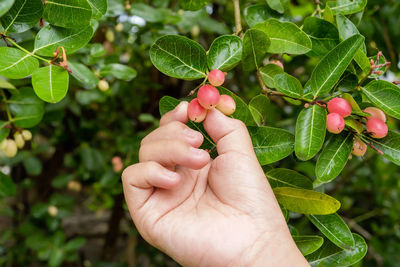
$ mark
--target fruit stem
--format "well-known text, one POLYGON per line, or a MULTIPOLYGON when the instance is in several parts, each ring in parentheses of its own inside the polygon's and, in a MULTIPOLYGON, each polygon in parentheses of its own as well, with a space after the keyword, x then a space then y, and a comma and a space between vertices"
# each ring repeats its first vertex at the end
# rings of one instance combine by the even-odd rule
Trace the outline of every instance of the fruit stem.
POLYGON ((240 5, 239 0, 232 0, 233 2, 234 8, 235 26, 235 35, 243 34, 242 31, 241 16, 240 9, 240 5))
POLYGON ((12 40, 13 39, 7 36, 4 36, 6 39, 16 47, 21 50, 27 54, 36 58, 43 61, 48 62, 46 63, 51 64, 51 61, 36 55, 34 53, 30 52, 24 48, 22 47, 12 40))
POLYGON ((2 95, 4 99, 5 107, 9 123, 10 121, 10 124, 13 120, 12 116, 7 103, 7 98, 4 92, 4 90, 1 90, 1 95, 2 95))

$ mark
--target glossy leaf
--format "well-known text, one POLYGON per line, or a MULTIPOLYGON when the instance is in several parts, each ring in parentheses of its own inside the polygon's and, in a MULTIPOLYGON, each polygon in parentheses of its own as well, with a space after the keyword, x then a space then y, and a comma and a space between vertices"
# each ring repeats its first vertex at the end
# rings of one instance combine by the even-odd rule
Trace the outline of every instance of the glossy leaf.
POLYGON ((307 214, 311 214, 322 215, 331 214, 337 211, 340 207, 340 202, 333 198, 328 195, 318 192, 312 190, 302 189, 287 187, 277 187, 273 189, 273 190, 278 202, 290 211, 298 213, 307 214))
POLYGON ((335 14, 339 13, 344 15, 353 14, 362 11, 365 7, 367 3, 367 0, 338 0, 335 2, 327 2, 327 5, 330 7, 331 11, 335 14))
POLYGON ((277 65, 275 64, 268 64, 260 68, 260 73, 263 81, 266 85, 267 87, 271 88, 275 88, 274 77, 278 74, 284 73, 283 69, 277 65))
POLYGON ((0 142, 4 140, 4 139, 8 137, 11 131, 11 129, 5 126, 8 126, 10 124, 9 121, 0 120, 0 142))
POLYGON ((91 39, 93 34, 93 30, 90 25, 84 28, 76 29, 70 29, 47 25, 40 30, 37 35, 35 39, 35 47, 33 52, 39 55, 51 57, 60 45, 65 48, 67 54, 69 55, 73 53, 79 49, 87 44, 91 39))
POLYGON ((43 13, 43 7, 42 0, 15 0, 14 4, 4 16, 0 18, 0 22, 4 29, 4 33, 13 32, 19 33, 24 32, 32 28, 39 22, 41 17, 43 13))
POLYGON ((95 19, 100 19, 106 14, 108 6, 108 4, 107 0, 88 0, 88 2, 92 9, 92 17, 95 19))
POLYGON ((263 165, 269 164, 280 160, 288 156, 293 152, 294 142, 294 138, 293 134, 283 129, 268 127, 249 127, 248 128, 256 155, 260 164, 263 165))
POLYGON ((102 76, 106 76, 110 75, 118 79, 129 81, 135 78, 137 74, 136 70, 128 66, 120 64, 115 63, 113 64, 109 64, 104 66, 100 71, 100 75, 102 76))
POLYGON ((292 76, 286 73, 281 73, 283 74, 276 74, 274 78, 274 82, 275 88, 279 91, 283 93, 287 96, 289 96, 297 98, 302 98, 303 90, 303 88, 299 80, 292 76))
POLYGON ((272 188, 279 187, 291 187, 296 188, 313 189, 312 180, 307 177, 293 170, 281 168, 277 168, 269 170, 265 173, 268 180, 272 188))
POLYGON ((354 99, 349 93, 344 93, 342 96, 342 98, 349 102, 349 103, 351 106, 353 112, 356 111, 356 112, 360 112, 362 111, 358 104, 354 99))
POLYGON ((250 29, 246 31, 246 32, 243 38, 243 44, 242 63, 243 69, 247 71, 251 71, 260 68, 261 64, 267 53, 268 48, 270 44, 270 40, 266 34, 262 31, 254 29, 250 29))
POLYGON ((316 164, 316 176, 319 181, 327 182, 337 177, 341 172, 345 166, 352 151, 353 145, 353 134, 347 131, 337 135, 333 135, 331 136, 319 157, 316 164))
POLYGON ((269 100, 267 96, 263 95, 258 95, 251 99, 248 106, 253 116, 254 120, 257 124, 259 126, 264 126, 266 122, 269 114, 270 105, 271 105, 269 100))
POLYGON ((71 61, 69 61, 69 67, 72 72, 71 75, 81 83, 85 88, 90 89, 95 89, 98 84, 99 80, 93 72, 87 67, 83 64, 77 62, 71 61))
POLYGON ((308 255, 314 252, 319 249, 322 245, 324 241, 323 237, 317 236, 292 236, 298 248, 303 255, 304 256, 308 255))
POLYGON ((89 25, 92 14, 92 8, 87 0, 46 0, 46 2, 43 15, 45 20, 51 24, 57 26, 68 28, 84 27, 89 25))
POLYGON ((198 10, 204 7, 209 1, 210 0, 180 0, 179 3, 183 10, 189 10, 193 11, 198 10))
POLYGON ((362 88, 362 91, 369 100, 376 106, 381 109, 390 116, 400 119, 400 87, 393 84, 387 81, 381 80, 374 80, 366 85, 366 86, 362 88))
POLYGON ((203 47, 199 44, 185 37, 176 35, 168 35, 158 39, 153 45, 150 50, 150 57, 152 62, 156 68, 165 74, 172 77, 188 80, 193 80, 206 77, 207 61, 206 53, 203 47))
POLYGON ((5 47, 0 47, 0 75, 10 79, 21 79, 26 77, 32 74, 39 67, 39 63, 37 59, 26 53, 20 50, 15 48, 5 47))
POLYGON ((280 18, 282 14, 280 14, 269 7, 268 5, 264 4, 259 4, 255 5, 252 5, 246 8, 245 11, 245 17, 248 25, 251 27, 259 23, 261 23, 271 18, 280 18))
POLYGON ((242 41, 239 37, 232 35, 223 35, 214 40, 210 47, 208 52, 207 59, 208 66, 210 70, 218 69, 222 71, 228 71, 233 68, 241 61, 242 55, 242 41))
POLYGON ((144 3, 133 3, 131 6, 131 11, 133 15, 138 16, 142 18, 148 22, 154 23, 158 22, 162 22, 166 19, 165 15, 162 11, 161 9, 158 9, 144 3))
POLYGON ((303 31, 308 34, 312 42, 312 50, 306 54, 312 57, 322 57, 326 55, 330 51, 339 43, 339 36, 338 31, 335 26, 331 23, 325 20, 315 17, 307 17, 304 22, 303 31))
POLYGON ((355 131, 359 134, 361 134, 364 130, 364 125, 360 122, 359 121, 354 119, 350 117, 346 118, 345 119, 345 125, 349 127, 355 131))
MULTIPOLYGON (((350 266, 358 262, 366 255, 368 247, 364 239, 360 236, 356 234, 352 234, 355 241, 355 245, 350 249, 340 250, 328 255, 318 255, 318 251, 308 256, 315 256, 308 261, 312 267, 329 267, 346 266, 350 266)), ((320 249, 324 249, 323 245, 320 249)))
POLYGON ((8 176, 0 172, 0 197, 2 198, 7 197, 14 196, 16 192, 16 187, 12 179, 8 176))
POLYGON ((326 121, 327 113, 325 109, 317 105, 312 105, 310 108, 304 109, 301 111, 297 119, 296 125, 296 129, 295 152, 297 157, 301 160, 305 161, 310 159, 314 157, 319 151, 321 149, 325 139, 326 129, 326 121))
POLYGON ((4 15, 12 6, 13 5, 15 0, 2 0, 0 3, 0 17, 4 15))
POLYGON ((289 2, 288 0, 266 0, 267 4, 274 10, 275 10, 280 13, 284 13, 285 9, 287 6, 289 2))
POLYGON ((388 135, 385 137, 381 139, 374 139, 370 137, 365 137, 373 143, 375 147, 376 147, 383 152, 382 156, 386 158, 396 164, 400 166, 400 134, 396 132, 392 131, 389 131, 388 135))
POLYGON ((5 80, 1 78, 0 79, 0 88, 3 89, 16 90, 16 87, 12 84, 5 80))
POLYGON ((263 31, 271 40, 271 44, 268 49, 268 53, 277 53, 300 54, 304 54, 310 51, 312 47, 312 43, 310 39, 307 34, 300 29, 297 25, 291 22, 282 22, 276 19, 269 19, 263 23, 257 24, 253 28, 263 31))
POLYGON ((67 71, 59 66, 50 65, 39 69, 32 75, 32 83, 34 90, 38 97, 45 101, 50 103, 54 103, 58 102, 64 98, 68 90, 69 82, 69 76, 67 71))
POLYGON ((339 247, 344 249, 348 249, 356 244, 352 234, 348 226, 343 220, 337 213, 326 215, 311 215, 307 216, 310 221, 332 242, 339 247))
POLYGON ((310 87, 310 91, 313 93, 314 97, 322 96, 329 92, 338 81, 352 60, 357 51, 360 47, 364 41, 364 37, 360 35, 354 35, 338 45, 327 54, 318 64, 313 71, 310 78, 305 87, 310 87))
POLYGON ((13 122, 16 127, 26 128, 30 128, 37 125, 41 121, 44 114, 44 102, 37 97, 32 89, 28 87, 24 87, 15 92, 8 101, 10 110, 13 116, 13 122))

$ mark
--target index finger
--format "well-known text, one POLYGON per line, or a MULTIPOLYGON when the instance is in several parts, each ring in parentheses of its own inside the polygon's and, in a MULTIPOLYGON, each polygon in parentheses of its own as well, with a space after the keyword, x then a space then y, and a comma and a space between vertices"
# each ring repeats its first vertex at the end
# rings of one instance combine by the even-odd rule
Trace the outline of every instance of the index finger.
POLYGON ((184 101, 181 102, 181 103, 172 110, 163 115, 160 121, 160 126, 162 126, 174 121, 178 121, 184 123, 185 125, 188 121, 187 109, 188 107, 188 102, 184 101))

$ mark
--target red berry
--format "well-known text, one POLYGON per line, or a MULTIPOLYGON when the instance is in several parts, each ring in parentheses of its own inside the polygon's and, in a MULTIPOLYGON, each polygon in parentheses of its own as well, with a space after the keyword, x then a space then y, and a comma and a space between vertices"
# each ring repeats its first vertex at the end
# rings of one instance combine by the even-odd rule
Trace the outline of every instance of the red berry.
POLYGON ((332 133, 336 134, 341 133, 345 126, 345 124, 344 120, 342 116, 336 113, 331 113, 327 115, 327 130, 332 133))
POLYGON ((352 154, 356 156, 362 156, 366 153, 367 149, 367 145, 363 142, 357 137, 356 137, 354 141, 353 146, 352 154))
POLYGON ((386 136, 388 132, 388 128, 386 124, 386 123, 379 119, 375 118, 370 118, 372 119, 369 119, 366 125, 367 131, 368 132, 370 133, 371 137, 376 138, 382 138, 386 136))
POLYGON ((236 104, 234 100, 231 96, 227 95, 221 95, 220 98, 218 105, 215 107, 224 114, 226 115, 230 115, 234 113, 236 108, 236 104))
POLYGON ((208 80, 212 86, 220 86, 224 83, 225 79, 225 73, 217 69, 211 70, 208 76, 208 80))
POLYGON ((203 85, 199 90, 197 95, 198 101, 205 109, 209 109, 213 108, 218 104, 220 96, 219 91, 214 87, 210 85, 203 85))
POLYGON ((199 102, 197 98, 195 98, 189 103, 188 108, 188 115, 189 119, 195 122, 201 122, 205 119, 207 112, 207 110, 202 107, 199 102))
POLYGON ((346 117, 350 115, 352 111, 351 104, 350 106, 349 102, 342 98, 337 97, 332 99, 328 102, 328 109, 329 113, 336 113, 342 116, 342 117, 346 117))
POLYGON ((381 110, 377 108, 373 107, 368 107, 362 111, 366 112, 364 113, 369 113, 371 116, 366 117, 368 120, 372 118, 376 118, 382 120, 384 122, 386 122, 386 117, 385 113, 381 110))
POLYGON ((273 64, 277 65, 283 69, 284 69, 283 63, 281 61, 277 60, 271 60, 270 63, 273 64))

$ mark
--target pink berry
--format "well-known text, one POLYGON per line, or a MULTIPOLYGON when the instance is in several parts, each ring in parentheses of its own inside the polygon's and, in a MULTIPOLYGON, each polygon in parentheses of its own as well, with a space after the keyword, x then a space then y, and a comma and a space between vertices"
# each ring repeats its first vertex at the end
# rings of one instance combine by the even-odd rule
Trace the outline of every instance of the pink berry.
POLYGON ((363 142, 357 137, 356 137, 354 141, 353 146, 352 154, 356 156, 364 156, 367 150, 367 145, 363 142))
POLYGON ((278 60, 271 60, 270 63, 273 64, 277 65, 283 69, 284 71, 284 67, 282 62, 278 60))
POLYGON ((208 76, 208 80, 212 86, 220 86, 224 83, 225 79, 225 73, 217 69, 211 70, 208 76))
POLYGON ((386 117, 385 113, 381 110, 377 108, 373 107, 368 107, 362 111, 366 112, 364 113, 369 113, 371 116, 366 117, 368 120, 372 118, 376 118, 382 120, 384 122, 386 122, 386 117))
POLYGON ((345 124, 344 120, 342 116, 336 113, 331 113, 327 115, 327 130, 332 133, 337 134, 339 134, 344 129, 345 125, 345 124))
POLYGON ((202 107, 199 102, 197 98, 195 98, 189 103, 188 108, 188 116, 191 121, 198 122, 198 123, 203 121, 205 118, 207 114, 207 110, 202 107))
POLYGON ((220 98, 218 105, 215 107, 224 114, 226 115, 230 115, 234 113, 236 108, 236 104, 234 100, 231 96, 227 95, 221 95, 220 98))
POLYGON ((197 95, 198 101, 205 109, 210 109, 214 108, 218 104, 220 96, 219 92, 214 86, 208 85, 203 85, 199 90, 197 95))
POLYGON ((352 111, 351 104, 350 106, 349 102, 342 98, 337 97, 332 99, 328 102, 328 109, 329 113, 336 113, 342 116, 342 117, 346 117, 350 115, 352 111))
POLYGON ((372 119, 369 119, 366 125, 367 131, 368 132, 370 133, 371 137, 376 138, 382 138, 386 136, 388 132, 388 128, 385 122, 379 119, 375 118, 370 118, 372 119))

